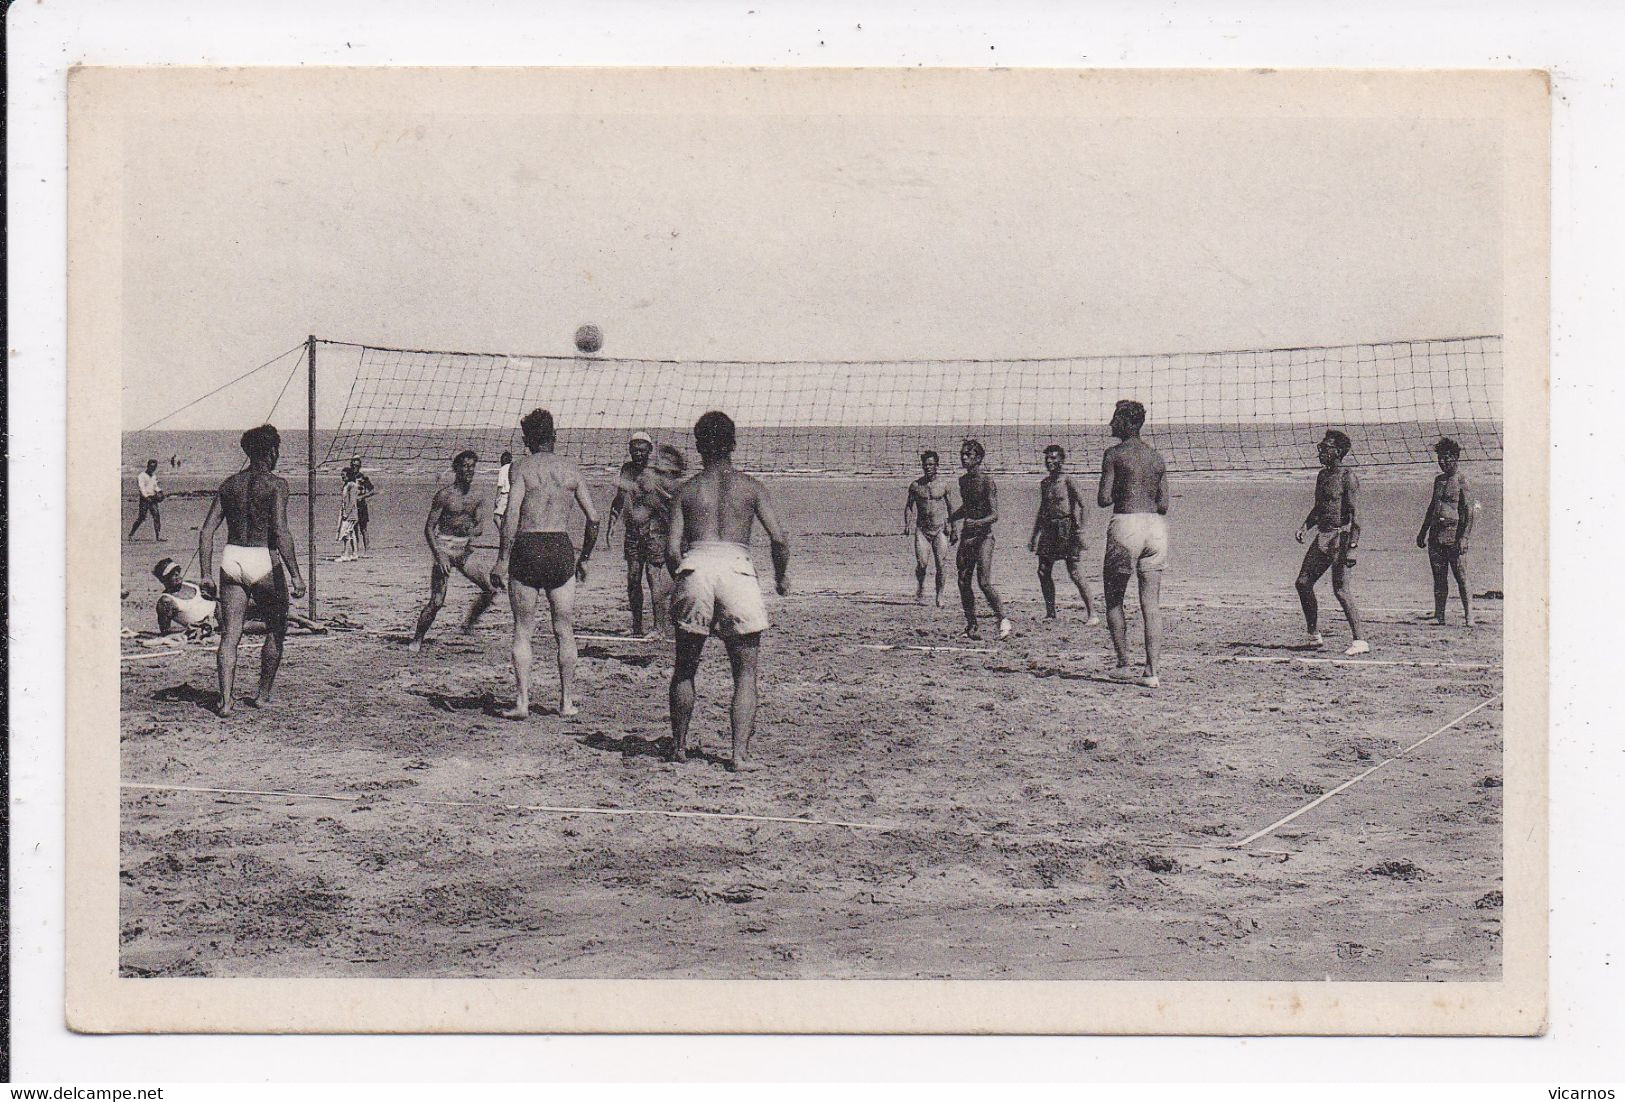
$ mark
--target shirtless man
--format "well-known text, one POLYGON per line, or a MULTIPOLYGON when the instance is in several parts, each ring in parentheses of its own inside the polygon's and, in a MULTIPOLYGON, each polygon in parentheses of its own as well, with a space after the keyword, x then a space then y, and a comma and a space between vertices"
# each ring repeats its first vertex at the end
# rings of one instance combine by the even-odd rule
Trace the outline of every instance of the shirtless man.
POLYGON ((1103 574, 1107 622, 1116 655, 1116 664, 1109 676, 1117 681, 1134 681, 1148 689, 1160 686, 1157 670, 1161 640, 1160 581, 1168 556, 1169 541, 1165 517, 1170 501, 1165 462, 1158 452, 1140 438, 1147 413, 1139 401, 1119 400, 1110 423, 1111 434, 1121 442, 1106 449, 1097 494, 1097 506, 1114 510, 1108 528, 1103 574), (1143 673, 1135 674, 1129 663, 1125 603, 1128 581, 1137 575, 1146 657, 1143 673))
POLYGON ((576 582, 586 580, 586 565, 598 537, 599 523, 586 481, 576 464, 554 454, 556 432, 551 412, 538 407, 522 419, 521 429, 528 454, 514 461, 510 470, 510 494, 506 521, 501 531, 499 556, 490 579, 498 587, 508 583, 514 619, 512 658, 517 687, 516 704, 501 715, 513 719, 528 718, 531 699, 532 635, 542 593, 546 595, 556 641, 560 691, 559 716, 570 717, 580 712, 573 695, 577 651, 572 622, 576 582), (579 558, 566 529, 573 506, 579 508, 586 521, 579 558))
POLYGON ((220 639, 217 660, 219 699, 216 710, 223 718, 232 713, 238 647, 250 602, 256 606, 266 626, 257 696, 244 702, 256 707, 268 707, 282 654, 290 599, 302 596, 305 588, 287 521, 288 483, 273 473, 280 455, 280 436, 268 423, 243 433, 240 444, 249 461, 248 468, 227 478, 219 488, 199 531, 199 561, 203 577, 212 574, 214 534, 224 519, 229 535, 219 561, 220 639))
POLYGON ((653 613, 655 635, 664 638, 667 633, 670 579, 666 567, 666 548, 673 487, 649 464, 655 444, 647 432, 640 431, 633 434, 628 443, 629 461, 622 464, 618 473, 616 494, 610 506, 605 533, 606 540, 610 538, 617 518, 625 511, 624 555, 626 564, 626 583, 634 637, 643 637, 643 588, 648 586, 653 613))
POLYGON ((1435 479, 1429 504, 1416 539, 1417 548, 1426 548, 1433 577, 1434 605, 1434 622, 1445 625, 1450 575, 1454 575, 1463 610, 1465 624, 1471 626, 1470 590, 1462 561, 1468 550, 1468 537, 1473 524, 1476 507, 1464 475, 1457 472, 1462 448, 1453 439, 1446 437, 1439 440, 1434 449, 1441 472, 1435 479))
POLYGON ((947 520, 954 508, 950 487, 937 479, 939 456, 935 451, 927 450, 920 455, 922 476, 909 484, 904 512, 904 535, 912 538, 916 564, 916 601, 923 604, 928 564, 935 562, 935 602, 937 607, 942 607, 945 576, 944 563, 949 545, 957 541, 957 528, 947 520))
POLYGON ((1029 542, 1029 550, 1038 556, 1038 576, 1046 608, 1045 619, 1057 619, 1056 593, 1052 570, 1057 559, 1065 562, 1067 571, 1084 604, 1087 627, 1099 624, 1087 582, 1080 570, 1080 561, 1086 545, 1082 520, 1083 496, 1073 476, 1064 471, 1065 451, 1058 443, 1044 448, 1043 459, 1047 473, 1040 483, 1040 501, 1029 542))
POLYGON ((453 458, 454 482, 434 494, 424 529, 424 535, 433 559, 430 599, 420 613, 409 649, 414 653, 420 652, 425 637, 446 600, 452 569, 456 570, 478 587, 479 591, 462 625, 463 635, 471 634, 478 619, 491 605, 495 597, 495 589, 487 576, 470 569, 469 563, 474 541, 483 531, 484 496, 473 491, 473 482, 478 460, 475 452, 465 449, 453 458))
POLYGON ((1348 621, 1353 640, 1344 654, 1352 656, 1369 653, 1371 648, 1363 636, 1359 610, 1352 591, 1353 552, 1357 549, 1359 536, 1356 503, 1359 481, 1343 463, 1352 445, 1347 434, 1329 429, 1316 449, 1322 469, 1317 475, 1314 504, 1295 537, 1301 544, 1312 531, 1296 583, 1308 633, 1307 646, 1318 649, 1325 644, 1318 628, 1318 606, 1314 586, 1330 567, 1334 592, 1348 621))
POLYGON ((965 472, 959 479, 961 505, 949 513, 948 523, 960 522, 958 551, 956 561, 959 591, 967 625, 966 634, 969 639, 981 639, 976 616, 973 578, 980 588, 998 620, 998 637, 1002 640, 1009 637, 1013 629, 993 580, 994 526, 998 520, 996 484, 983 468, 985 449, 976 439, 968 439, 963 442, 960 456, 965 472))
POLYGON ((335 561, 346 562, 359 558, 359 538, 358 511, 361 501, 361 489, 357 480, 349 469, 344 472, 341 496, 341 514, 338 529, 338 539, 342 551, 335 561))
POLYGON ((672 512, 666 560, 675 580, 672 610, 677 632, 674 667, 669 696, 673 760, 680 762, 701 748, 699 738, 690 743, 689 728, 695 701, 695 678, 708 634, 722 636, 733 676, 731 773, 753 768, 749 755, 757 705, 757 674, 760 638, 769 623, 749 548, 754 522, 759 521, 770 542, 777 593, 788 594, 788 541, 774 512, 766 485, 734 468, 731 458, 736 438, 735 425, 726 414, 711 410, 698 419, 693 433, 705 469, 680 487, 672 512))

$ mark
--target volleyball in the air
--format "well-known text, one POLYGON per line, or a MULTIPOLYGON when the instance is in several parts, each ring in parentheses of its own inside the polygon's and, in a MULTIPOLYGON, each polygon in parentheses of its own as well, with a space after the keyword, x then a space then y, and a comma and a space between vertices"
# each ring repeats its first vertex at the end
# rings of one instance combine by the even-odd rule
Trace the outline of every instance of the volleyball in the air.
POLYGON ((575 346, 582 353, 596 353, 601 349, 603 342, 603 336, 601 331, 596 325, 586 324, 577 329, 575 335, 575 346))

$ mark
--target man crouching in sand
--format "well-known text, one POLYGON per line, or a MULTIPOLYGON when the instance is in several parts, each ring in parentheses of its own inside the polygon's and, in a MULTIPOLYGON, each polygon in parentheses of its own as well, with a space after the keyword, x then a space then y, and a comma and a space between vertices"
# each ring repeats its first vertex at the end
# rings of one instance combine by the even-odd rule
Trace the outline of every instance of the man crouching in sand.
POLYGON ((767 486, 734 468, 731 459, 735 444, 735 425, 726 414, 712 410, 699 419, 693 432, 704 470, 681 487, 674 502, 668 538, 667 565, 673 574, 672 620, 676 630, 675 664, 670 687, 670 715, 673 738, 671 759, 680 762, 701 749, 699 739, 690 744, 688 732, 695 703, 695 678, 708 634, 721 635, 728 654, 733 677, 731 773, 753 768, 748 755, 757 705, 757 671, 760 639, 769 624, 749 548, 754 521, 759 520, 770 541, 777 593, 787 594, 788 542, 771 505, 767 486))

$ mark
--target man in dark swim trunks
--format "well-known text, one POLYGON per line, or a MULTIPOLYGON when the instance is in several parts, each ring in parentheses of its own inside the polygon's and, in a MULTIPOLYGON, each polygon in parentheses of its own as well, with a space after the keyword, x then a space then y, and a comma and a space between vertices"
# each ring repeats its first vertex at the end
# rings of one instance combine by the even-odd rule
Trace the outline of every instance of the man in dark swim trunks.
POLYGON ((1029 543, 1029 550, 1037 554, 1040 586, 1046 608, 1045 619, 1057 619, 1056 593, 1052 570, 1056 561, 1064 561, 1069 576, 1084 604, 1087 627, 1099 624, 1086 579, 1080 570, 1081 556, 1086 547, 1083 524, 1083 495, 1072 475, 1064 471, 1066 453, 1060 445, 1052 444, 1044 449, 1043 459, 1047 474, 1040 484, 1040 502, 1029 543))
POLYGON ((1450 575, 1454 576, 1462 606, 1465 625, 1472 626, 1470 589, 1462 559, 1468 553, 1468 540, 1477 506, 1473 499, 1465 476, 1458 471, 1461 452, 1460 445, 1448 436, 1439 440, 1434 449, 1441 472, 1434 480, 1431 498, 1416 539, 1417 548, 1426 548, 1434 584, 1434 622, 1445 625, 1450 575))
POLYGON ((1296 584, 1307 628, 1306 646, 1317 649, 1325 644, 1318 625, 1318 605, 1315 592, 1316 583, 1330 568, 1334 593, 1351 628, 1352 641, 1344 653, 1350 657, 1369 653, 1371 648, 1363 633, 1360 612, 1353 593, 1353 572, 1359 535, 1357 509, 1358 479, 1345 462, 1352 445, 1348 436, 1339 430, 1328 430, 1316 450, 1323 469, 1317 474, 1314 504, 1296 535, 1297 543, 1308 543, 1296 584))
POLYGON ((513 461, 507 515, 501 533, 499 557, 490 578, 498 588, 511 580, 510 597, 514 616, 513 663, 518 691, 514 707, 502 713, 506 718, 523 719, 530 714, 531 643, 540 595, 546 593, 556 640, 560 688, 559 715, 567 717, 579 713, 573 691, 577 653, 572 621, 576 581, 586 581, 586 565, 598 537, 599 522, 585 478, 575 463, 554 454, 555 428, 551 412, 539 408, 526 415, 520 424, 528 454, 513 461), (586 522, 579 558, 566 530, 573 504, 581 510, 586 522))
POLYGON ((674 485, 651 462, 655 445, 648 433, 639 430, 628 441, 629 460, 621 465, 617 479, 617 490, 609 510, 604 538, 611 537, 617 517, 625 516, 624 551, 628 600, 632 618, 632 635, 640 638, 644 632, 644 585, 648 586, 656 636, 666 636, 669 617, 670 581, 666 567, 666 547, 674 485))
POLYGON ((280 436, 269 423, 244 432, 240 442, 250 467, 227 478, 220 487, 199 531, 199 558, 202 575, 207 579, 213 570, 213 537, 223 519, 228 526, 228 543, 219 559, 220 628, 217 670, 219 689, 218 714, 224 717, 232 714, 238 647, 251 601, 266 625, 257 695, 245 702, 255 707, 268 707, 282 655, 290 598, 302 597, 305 589, 287 519, 288 483, 272 473, 280 455, 280 436))
POLYGON ((949 514, 948 524, 959 523, 959 542, 956 562, 961 600, 967 624, 966 635, 971 639, 981 638, 976 616, 973 579, 979 586, 998 620, 998 636, 1001 640, 1009 637, 1013 628, 1005 613, 1001 597, 993 583, 994 526, 998 520, 996 484, 984 469, 985 450, 978 440, 968 439, 963 442, 960 459, 965 472, 959 479, 961 505, 949 514))

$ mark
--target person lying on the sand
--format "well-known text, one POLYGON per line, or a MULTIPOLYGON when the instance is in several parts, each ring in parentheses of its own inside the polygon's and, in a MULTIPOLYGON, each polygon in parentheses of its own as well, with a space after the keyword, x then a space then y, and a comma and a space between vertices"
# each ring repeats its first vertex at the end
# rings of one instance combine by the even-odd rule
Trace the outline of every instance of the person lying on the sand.
POLYGON ((1165 516, 1170 504, 1165 462, 1158 452, 1139 437, 1147 414, 1142 403, 1123 399, 1116 404, 1109 431, 1121 442, 1105 450, 1096 504, 1114 510, 1108 528, 1103 568, 1107 623, 1116 655, 1116 664, 1109 676, 1117 681, 1134 681, 1147 688, 1159 687, 1158 665, 1162 630, 1160 583, 1168 557, 1169 541, 1165 516), (1143 673, 1136 675, 1131 668, 1128 655, 1125 598, 1130 577, 1137 577, 1146 655, 1143 673))
POLYGON ((414 653, 420 652, 425 637, 446 600, 452 571, 457 571, 480 589, 462 624, 462 633, 471 634, 478 619, 491 606, 496 592, 487 575, 470 569, 469 564, 475 538, 483 531, 484 495, 473 491, 473 480, 478 460, 475 452, 465 449, 453 458, 454 483, 435 492, 425 524, 424 535, 432 556, 431 589, 429 600, 420 613, 409 649, 414 653))
POLYGON ((674 667, 669 690, 670 717, 673 740, 671 759, 680 762, 700 747, 699 739, 690 744, 689 732, 695 701, 695 680, 706 640, 711 633, 721 636, 729 657, 734 684, 732 703, 732 756, 726 768, 735 773, 753 767, 748 754, 757 709, 757 670, 760 640, 769 623, 749 548, 754 524, 759 521, 770 541, 778 594, 788 593, 788 541, 772 507, 767 487, 731 464, 737 434, 733 421, 721 411, 709 411, 698 420, 693 431, 704 469, 680 489, 672 513, 666 560, 675 581, 671 614, 677 630, 674 667))
POLYGON ((1344 462, 1351 448, 1350 438, 1339 430, 1328 430, 1316 450, 1323 469, 1317 474, 1314 504, 1295 537, 1300 544, 1312 533, 1295 583, 1306 623, 1308 646, 1319 649, 1324 643, 1318 628, 1318 605, 1314 587, 1329 568, 1332 575, 1333 590, 1349 624, 1353 640, 1344 654, 1352 656, 1368 653, 1371 649, 1363 634, 1360 611, 1354 597, 1352 583, 1360 531, 1357 514, 1358 479, 1344 462))
MULTIPOLYGON (((182 566, 166 556, 156 564, 152 572, 164 589, 157 599, 156 610, 159 637, 173 636, 189 642, 200 641, 212 636, 219 629, 219 605, 217 588, 209 582, 195 582, 185 579, 182 566)), ((286 617, 288 622, 316 634, 326 634, 327 626, 289 610, 286 617)), ((267 630, 255 607, 249 606, 244 626, 244 634, 260 634, 267 630)))
POLYGON ((531 697, 532 636, 541 594, 546 593, 556 642, 560 690, 559 715, 567 717, 580 712, 573 695, 577 652, 572 620, 577 581, 586 581, 586 566, 598 537, 599 521, 584 475, 574 462, 554 454, 556 431, 551 412, 537 407, 521 420, 521 430, 528 453, 513 462, 510 472, 510 493, 506 523, 502 527, 498 560, 490 575, 494 586, 508 585, 514 618, 512 658, 517 687, 515 706, 502 713, 505 718, 522 719, 529 716, 531 697), (574 508, 579 508, 586 521, 579 558, 566 530, 574 508))
POLYGON ((246 703, 260 708, 268 705, 282 655, 290 599, 302 596, 305 589, 287 519, 288 482, 273 473, 280 455, 280 435, 269 423, 244 432, 240 442, 250 466, 223 481, 199 531, 199 568, 206 577, 213 571, 213 537, 223 519, 228 526, 228 542, 219 560, 220 640, 217 661, 219 689, 218 714, 224 717, 233 713, 237 651, 250 603, 257 608, 267 628, 262 650, 258 693, 246 703))

